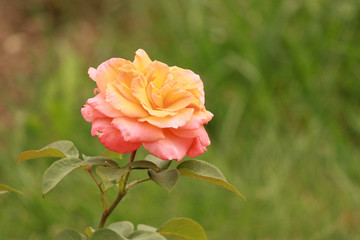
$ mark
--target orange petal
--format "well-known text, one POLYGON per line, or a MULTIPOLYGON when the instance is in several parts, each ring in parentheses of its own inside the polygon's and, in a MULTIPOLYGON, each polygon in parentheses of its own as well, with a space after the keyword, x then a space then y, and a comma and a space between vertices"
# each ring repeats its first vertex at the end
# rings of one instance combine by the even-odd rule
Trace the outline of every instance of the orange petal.
POLYGON ((143 69, 144 69, 144 67, 150 63, 151 63, 151 60, 147 54, 143 49, 138 49, 136 52, 135 58, 133 62, 136 67, 140 73, 143 69))
POLYGON ((191 118, 193 114, 194 109, 190 108, 186 108, 181 110, 174 116, 168 116, 164 117, 150 116, 142 118, 139 119, 140 122, 145 122, 145 121, 157 127, 162 128, 177 128, 185 125, 191 118))
POLYGON ((143 72, 147 77, 147 79, 152 79, 152 81, 157 88, 160 89, 163 85, 165 82, 167 78, 169 73, 169 69, 168 65, 165 64, 157 61, 153 61, 153 62, 146 66, 146 67, 143 72))
POLYGON ((132 95, 136 97, 143 106, 144 104, 147 108, 151 108, 151 104, 148 98, 147 93, 147 80, 144 76, 143 74, 139 74, 139 76, 132 81, 131 86, 131 91, 132 95))
POLYGON ((136 103, 140 102, 132 95, 130 87, 119 78, 113 85, 126 99, 132 102, 136 103))
POLYGON ((155 108, 159 108, 157 107, 163 108, 163 101, 162 97, 160 93, 160 90, 156 88, 153 82, 149 82, 147 89, 147 93, 150 101, 155 108))
POLYGON ((89 71, 91 75, 92 80, 93 79, 95 78, 96 83, 100 90, 100 92, 106 92, 106 90, 107 84, 117 80, 117 76, 120 72, 119 68, 124 66, 127 65, 134 65, 130 61, 119 58, 113 58, 109 60, 99 65, 99 66, 96 71, 96 75, 94 71, 94 70, 89 71))
POLYGON ((119 110, 125 115, 131 117, 144 117, 148 116, 148 114, 143 108, 141 105, 128 100, 128 99, 124 97, 118 89, 118 88, 114 86, 115 82, 113 83, 109 83, 107 88, 106 95, 106 101, 110 103, 113 107, 119 110))
POLYGON ((192 94, 182 89, 176 88, 175 87, 164 96, 163 97, 164 110, 173 111, 178 111, 178 110, 186 108, 190 103, 192 98, 193 98, 192 94))
POLYGON ((146 109, 149 114, 154 116, 161 117, 172 116, 176 114, 170 111, 168 111, 153 109, 153 106, 150 101, 148 97, 148 93, 147 88, 148 90, 147 84, 147 80, 142 73, 141 75, 140 73, 139 77, 135 78, 132 83, 131 86, 131 91, 133 95, 137 98, 143 107, 145 109, 146 109))
POLYGON ((178 86, 182 88, 187 90, 191 90, 191 89, 199 91, 200 93, 203 92, 204 86, 199 75, 196 74, 190 70, 184 69, 174 66, 169 69, 171 74, 178 83, 179 84, 178 86))
POLYGON ((160 108, 163 109, 163 99, 161 95, 156 93, 152 93, 151 96, 151 98, 154 103, 154 105, 155 105, 160 108))

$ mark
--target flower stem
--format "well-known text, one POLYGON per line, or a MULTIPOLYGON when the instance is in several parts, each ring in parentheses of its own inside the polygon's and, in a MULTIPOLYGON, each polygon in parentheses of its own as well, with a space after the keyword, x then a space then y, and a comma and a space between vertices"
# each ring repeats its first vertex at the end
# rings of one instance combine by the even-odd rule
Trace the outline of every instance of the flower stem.
POLYGON ((133 162, 135 158, 136 152, 138 150, 136 150, 132 152, 129 160, 129 163, 133 162))
POLYGON ((101 220, 99 224, 98 228, 103 228, 107 219, 109 216, 113 211, 119 203, 124 196, 126 195, 126 191, 122 191, 124 192, 119 192, 119 193, 114 201, 110 207, 103 212, 101 220))
MULTIPOLYGON (((99 228, 103 228, 109 216, 113 211, 125 195, 126 195, 128 188, 126 188, 126 185, 129 177, 130 171, 130 167, 129 170, 125 175, 125 176, 120 179, 119 183, 118 194, 116 198, 109 208, 104 210, 99 224, 98 227, 99 228)), ((129 161, 129 163, 133 162, 135 158, 136 152, 136 150, 132 152, 129 161)))
POLYGON ((101 186, 101 182, 98 181, 94 174, 92 170, 92 167, 86 169, 90 174, 93 179, 98 187, 102 195, 106 194, 105 193, 102 188, 101 186))

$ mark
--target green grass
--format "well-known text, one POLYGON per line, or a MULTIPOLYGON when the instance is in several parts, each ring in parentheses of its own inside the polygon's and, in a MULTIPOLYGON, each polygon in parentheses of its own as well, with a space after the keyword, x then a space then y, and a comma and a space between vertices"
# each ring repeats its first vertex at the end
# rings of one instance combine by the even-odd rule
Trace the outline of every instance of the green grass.
POLYGON ((15 73, 17 88, 28 88, 30 93, 24 104, 20 106, 7 99, 6 91, 0 90, 11 114, 12 128, 0 127, 2 141, 0 161, 0 182, 14 187, 24 192, 25 196, 10 194, 0 196, 0 239, 50 239, 63 228, 73 228, 81 231, 89 225, 96 226, 100 218, 101 207, 96 187, 85 172, 74 172, 43 200, 41 196, 41 176, 52 161, 44 159, 22 163, 15 163, 16 156, 24 150, 37 149, 55 140, 64 139, 72 140, 85 155, 97 154, 104 149, 96 138, 90 137, 90 124, 81 119, 80 108, 92 94, 95 83, 87 77, 87 68, 98 64, 111 57, 121 57, 131 59, 138 48, 146 49, 151 58, 192 70, 200 75, 205 85, 207 108, 216 115, 207 127, 212 143, 207 153, 198 157, 218 166, 232 183, 248 198, 246 202, 234 194, 215 185, 190 179, 182 179, 170 195, 151 182, 135 187, 108 221, 124 220, 158 226, 171 217, 191 217, 203 226, 212 240, 223 239, 360 239, 360 166, 359 162, 360 126, 360 9, 358 1, 258 1, 203 0, 175 1, 158 0, 152 1, 122 1, 108 0, 98 9, 91 5, 84 7, 88 14, 77 16, 78 7, 65 1, 57 6, 60 12, 56 22, 39 2, 28 9, 30 17, 48 20, 44 37, 48 43, 41 59, 34 59, 35 78, 15 73), (86 20, 94 29, 89 37, 77 29, 86 20), (80 38, 92 47, 84 51, 72 39, 80 38))

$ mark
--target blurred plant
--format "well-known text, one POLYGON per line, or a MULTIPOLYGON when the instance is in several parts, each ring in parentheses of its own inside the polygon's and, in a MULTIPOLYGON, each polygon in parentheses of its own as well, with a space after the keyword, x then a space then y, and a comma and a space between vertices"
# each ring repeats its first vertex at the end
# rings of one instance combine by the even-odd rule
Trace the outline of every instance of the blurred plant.
POLYGON ((23 193, 13 188, 6 185, 0 184, 0 194, 3 194, 9 192, 15 192, 19 194, 22 194, 23 196, 23 193))

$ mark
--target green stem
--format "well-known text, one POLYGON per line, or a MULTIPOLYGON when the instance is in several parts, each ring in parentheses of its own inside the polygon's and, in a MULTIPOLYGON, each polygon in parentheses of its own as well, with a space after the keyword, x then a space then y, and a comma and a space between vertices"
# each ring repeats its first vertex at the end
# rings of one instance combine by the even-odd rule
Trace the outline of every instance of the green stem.
POLYGON ((98 187, 102 195, 106 194, 105 193, 102 188, 101 185, 101 184, 97 179, 93 173, 92 169, 92 165, 91 167, 86 169, 90 174, 93 179, 98 187))
POLYGON ((134 181, 130 183, 126 186, 126 190, 127 190, 136 185, 142 182, 148 181, 152 179, 149 178, 145 178, 147 179, 139 179, 134 181))
POLYGON ((116 198, 112 204, 108 209, 104 210, 101 220, 99 224, 98 228, 103 228, 107 219, 109 216, 113 211, 119 203, 124 196, 126 195, 126 191, 122 191, 124 192, 119 192, 119 193, 116 198))
MULTIPOLYGON (((130 168, 129 167, 129 172, 122 178, 120 179, 119 184, 118 194, 116 198, 112 204, 109 208, 104 210, 98 228, 103 228, 109 216, 113 211, 125 195, 126 195, 127 191, 126 185, 127 183, 130 172, 130 168)), ((136 152, 136 150, 132 152, 129 161, 129 163, 133 162, 135 158, 136 152)))

